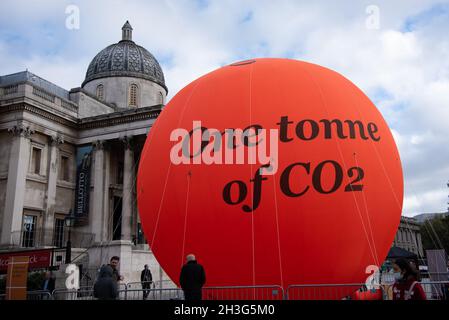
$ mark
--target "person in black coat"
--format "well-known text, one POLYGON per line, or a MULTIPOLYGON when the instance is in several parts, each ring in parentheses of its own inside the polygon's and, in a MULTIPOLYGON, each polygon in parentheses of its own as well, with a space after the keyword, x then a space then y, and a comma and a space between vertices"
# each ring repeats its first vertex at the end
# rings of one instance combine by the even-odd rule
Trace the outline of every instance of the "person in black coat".
POLYGON ((143 298, 144 300, 147 299, 149 292, 151 288, 152 280, 152 275, 150 270, 148 267, 148 265, 144 265, 144 270, 142 270, 141 275, 141 281, 143 292, 143 298))
POLYGON ((45 278, 42 285, 42 290, 49 292, 50 294, 54 292, 52 291, 55 290, 55 285, 56 279, 52 271, 49 271, 45 273, 45 278))
POLYGON ((110 260, 110 264, 108 265, 112 268, 113 272, 112 278, 117 284, 118 286, 118 282, 124 280, 124 277, 121 275, 120 274, 118 270, 118 266, 120 261, 120 259, 118 256, 113 256, 110 260))
POLYGON ((184 292, 185 300, 202 300, 202 288, 206 282, 206 278, 205 271, 202 265, 198 264, 194 255, 190 254, 186 257, 187 263, 181 268, 180 279, 180 285, 184 292))
POLYGON ((113 271, 112 267, 108 265, 104 265, 100 270, 99 278, 94 285, 94 297, 100 300, 112 300, 116 299, 118 294, 117 287, 117 282, 113 278, 113 271))

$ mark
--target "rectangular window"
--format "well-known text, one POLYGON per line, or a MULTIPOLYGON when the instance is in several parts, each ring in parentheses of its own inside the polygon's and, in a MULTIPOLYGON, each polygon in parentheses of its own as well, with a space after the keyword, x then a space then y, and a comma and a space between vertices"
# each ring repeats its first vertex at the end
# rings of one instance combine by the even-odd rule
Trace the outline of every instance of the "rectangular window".
POLYGON ((64 246, 64 241, 63 243, 64 237, 64 219, 55 219, 54 233, 54 238, 53 245, 56 247, 60 248, 64 246))
POLYGON ((123 180, 124 166, 123 162, 118 162, 117 169, 117 179, 116 183, 119 184, 123 184, 123 180))
POLYGON ((61 156, 60 175, 60 180, 66 181, 70 181, 70 177, 69 176, 70 172, 69 161, 69 157, 67 156, 61 156))
POLYGON ((145 244, 146 242, 146 241, 143 231, 141 223, 138 223, 137 232, 137 244, 145 244))
POLYGON ((32 215, 24 215, 23 220, 22 241, 22 246, 25 247, 34 247, 35 243, 36 229, 36 223, 37 217, 32 215))
POLYGON ((32 154, 31 169, 31 173, 38 174, 40 174, 41 160, 41 155, 42 151, 40 148, 34 147, 32 149, 32 154))

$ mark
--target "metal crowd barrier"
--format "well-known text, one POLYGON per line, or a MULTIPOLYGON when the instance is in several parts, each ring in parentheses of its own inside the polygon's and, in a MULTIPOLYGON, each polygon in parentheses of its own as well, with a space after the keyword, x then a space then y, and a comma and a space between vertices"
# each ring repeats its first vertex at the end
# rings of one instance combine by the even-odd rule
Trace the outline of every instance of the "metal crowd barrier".
POLYGON ((352 299, 356 298, 357 293, 360 289, 364 287, 365 283, 353 283, 349 284, 315 284, 293 285, 288 286, 286 293, 285 299, 292 300, 339 300, 352 299))
POLYGON ((432 300, 449 300, 449 281, 428 281, 424 282, 424 280, 421 284, 426 294, 427 299, 432 300))
POLYGON ((158 289, 171 288, 169 289, 177 288, 175 284, 170 280, 155 280, 157 281, 139 282, 130 282, 126 283, 126 288, 129 289, 143 289, 142 284, 146 283, 150 283, 150 288, 153 289, 160 288, 158 289))
POLYGON ((27 294, 27 300, 52 300, 53 298, 51 292, 44 290, 38 290, 34 291, 28 291, 27 294))
POLYGON ((142 289, 136 289, 118 290, 118 299, 121 300, 184 300, 184 296, 182 290, 178 288, 156 289, 151 289, 146 290, 142 289))
POLYGON ((149 285, 150 290, 151 289, 156 287, 154 282, 150 281, 145 281, 147 282, 132 282, 126 283, 126 289, 129 290, 143 289, 143 286, 144 284, 149 285))
POLYGON ((148 299, 149 294, 150 290, 155 288, 155 286, 154 282, 150 281, 145 281, 147 282, 134 282, 126 283, 126 284, 125 288, 119 288, 119 293, 118 295, 120 300, 137 300, 148 299), (145 285, 148 287, 144 288, 144 286, 145 285))
MULTIPOLYGON (((316 284, 290 285, 285 292, 283 288, 277 285, 267 286, 239 286, 205 287, 202 290, 202 296, 203 300, 313 300, 392 300, 392 284, 381 284, 368 289, 364 283, 352 283, 350 284, 316 284)), ((142 285, 139 281, 134 283, 120 284, 117 300, 184 300, 184 295, 182 289, 178 288, 155 288, 153 283, 151 289, 141 289, 142 285)), ((83 287, 77 290, 57 289, 50 294, 48 291, 31 291, 27 292, 27 300, 94 300, 92 287, 83 287)), ((421 284, 426 294, 427 299, 432 300, 449 300, 449 281, 422 281, 421 284)), ((6 300, 6 295, 0 293, 0 300, 6 300)))
MULTIPOLYGON (((380 284, 367 288, 365 284, 353 283, 355 284, 318 284, 296 285, 290 285, 287 289, 285 299, 290 300, 393 300, 393 284, 380 284)), ((422 281, 421 284, 428 300, 449 300, 449 281, 422 281)))
MULTIPOLYGON (((425 293, 427 300, 449 300, 449 281, 427 281, 425 280, 420 282, 421 285, 425 293)), ((384 286, 385 300, 392 300, 393 292, 393 285, 384 286)))
POLYGON ((168 288, 177 288, 176 284, 173 281, 169 280, 158 280, 154 281, 154 287, 157 288, 161 289, 168 288))
POLYGON ((55 289, 52 294, 53 298, 53 300, 93 300, 93 289, 91 288, 87 288, 85 289, 77 289, 79 290, 74 289, 70 290, 64 289, 55 289))
MULTIPOLYGON (((117 285, 117 289, 120 290, 127 290, 127 283, 118 283, 117 285)), ((93 289, 93 286, 92 287, 93 289)))
POLYGON ((202 290, 202 296, 203 300, 284 300, 284 291, 282 287, 275 285, 269 286, 237 286, 215 287, 204 287, 202 290))
MULTIPOLYGON (((27 296, 26 300, 52 300, 53 298, 52 294, 48 291, 41 290, 37 290, 35 291, 27 291, 27 296)), ((5 300, 6 300, 6 294, 0 294, 0 301, 5 300)))

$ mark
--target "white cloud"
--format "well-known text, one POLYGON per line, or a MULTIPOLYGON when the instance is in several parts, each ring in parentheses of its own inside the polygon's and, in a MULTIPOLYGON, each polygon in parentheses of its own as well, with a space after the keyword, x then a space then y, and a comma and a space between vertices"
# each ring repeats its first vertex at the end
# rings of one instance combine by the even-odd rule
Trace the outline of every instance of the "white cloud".
POLYGON ((418 212, 423 213, 432 213, 435 211, 419 211, 424 206, 429 203, 436 202, 444 202, 447 197, 447 193, 442 189, 435 189, 416 194, 412 193, 404 198, 404 210, 408 216, 410 211, 414 213, 418 212))

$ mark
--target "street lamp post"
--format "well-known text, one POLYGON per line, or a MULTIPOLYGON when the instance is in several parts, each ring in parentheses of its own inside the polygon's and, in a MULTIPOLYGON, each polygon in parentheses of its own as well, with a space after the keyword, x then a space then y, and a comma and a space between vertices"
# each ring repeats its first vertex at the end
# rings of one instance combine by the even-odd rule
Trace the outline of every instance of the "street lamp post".
POLYGON ((72 209, 71 211, 70 209, 69 214, 65 219, 65 226, 68 227, 68 238, 66 246, 66 256, 65 263, 67 264, 71 263, 71 228, 74 226, 75 222, 75 217, 73 216, 72 209))

